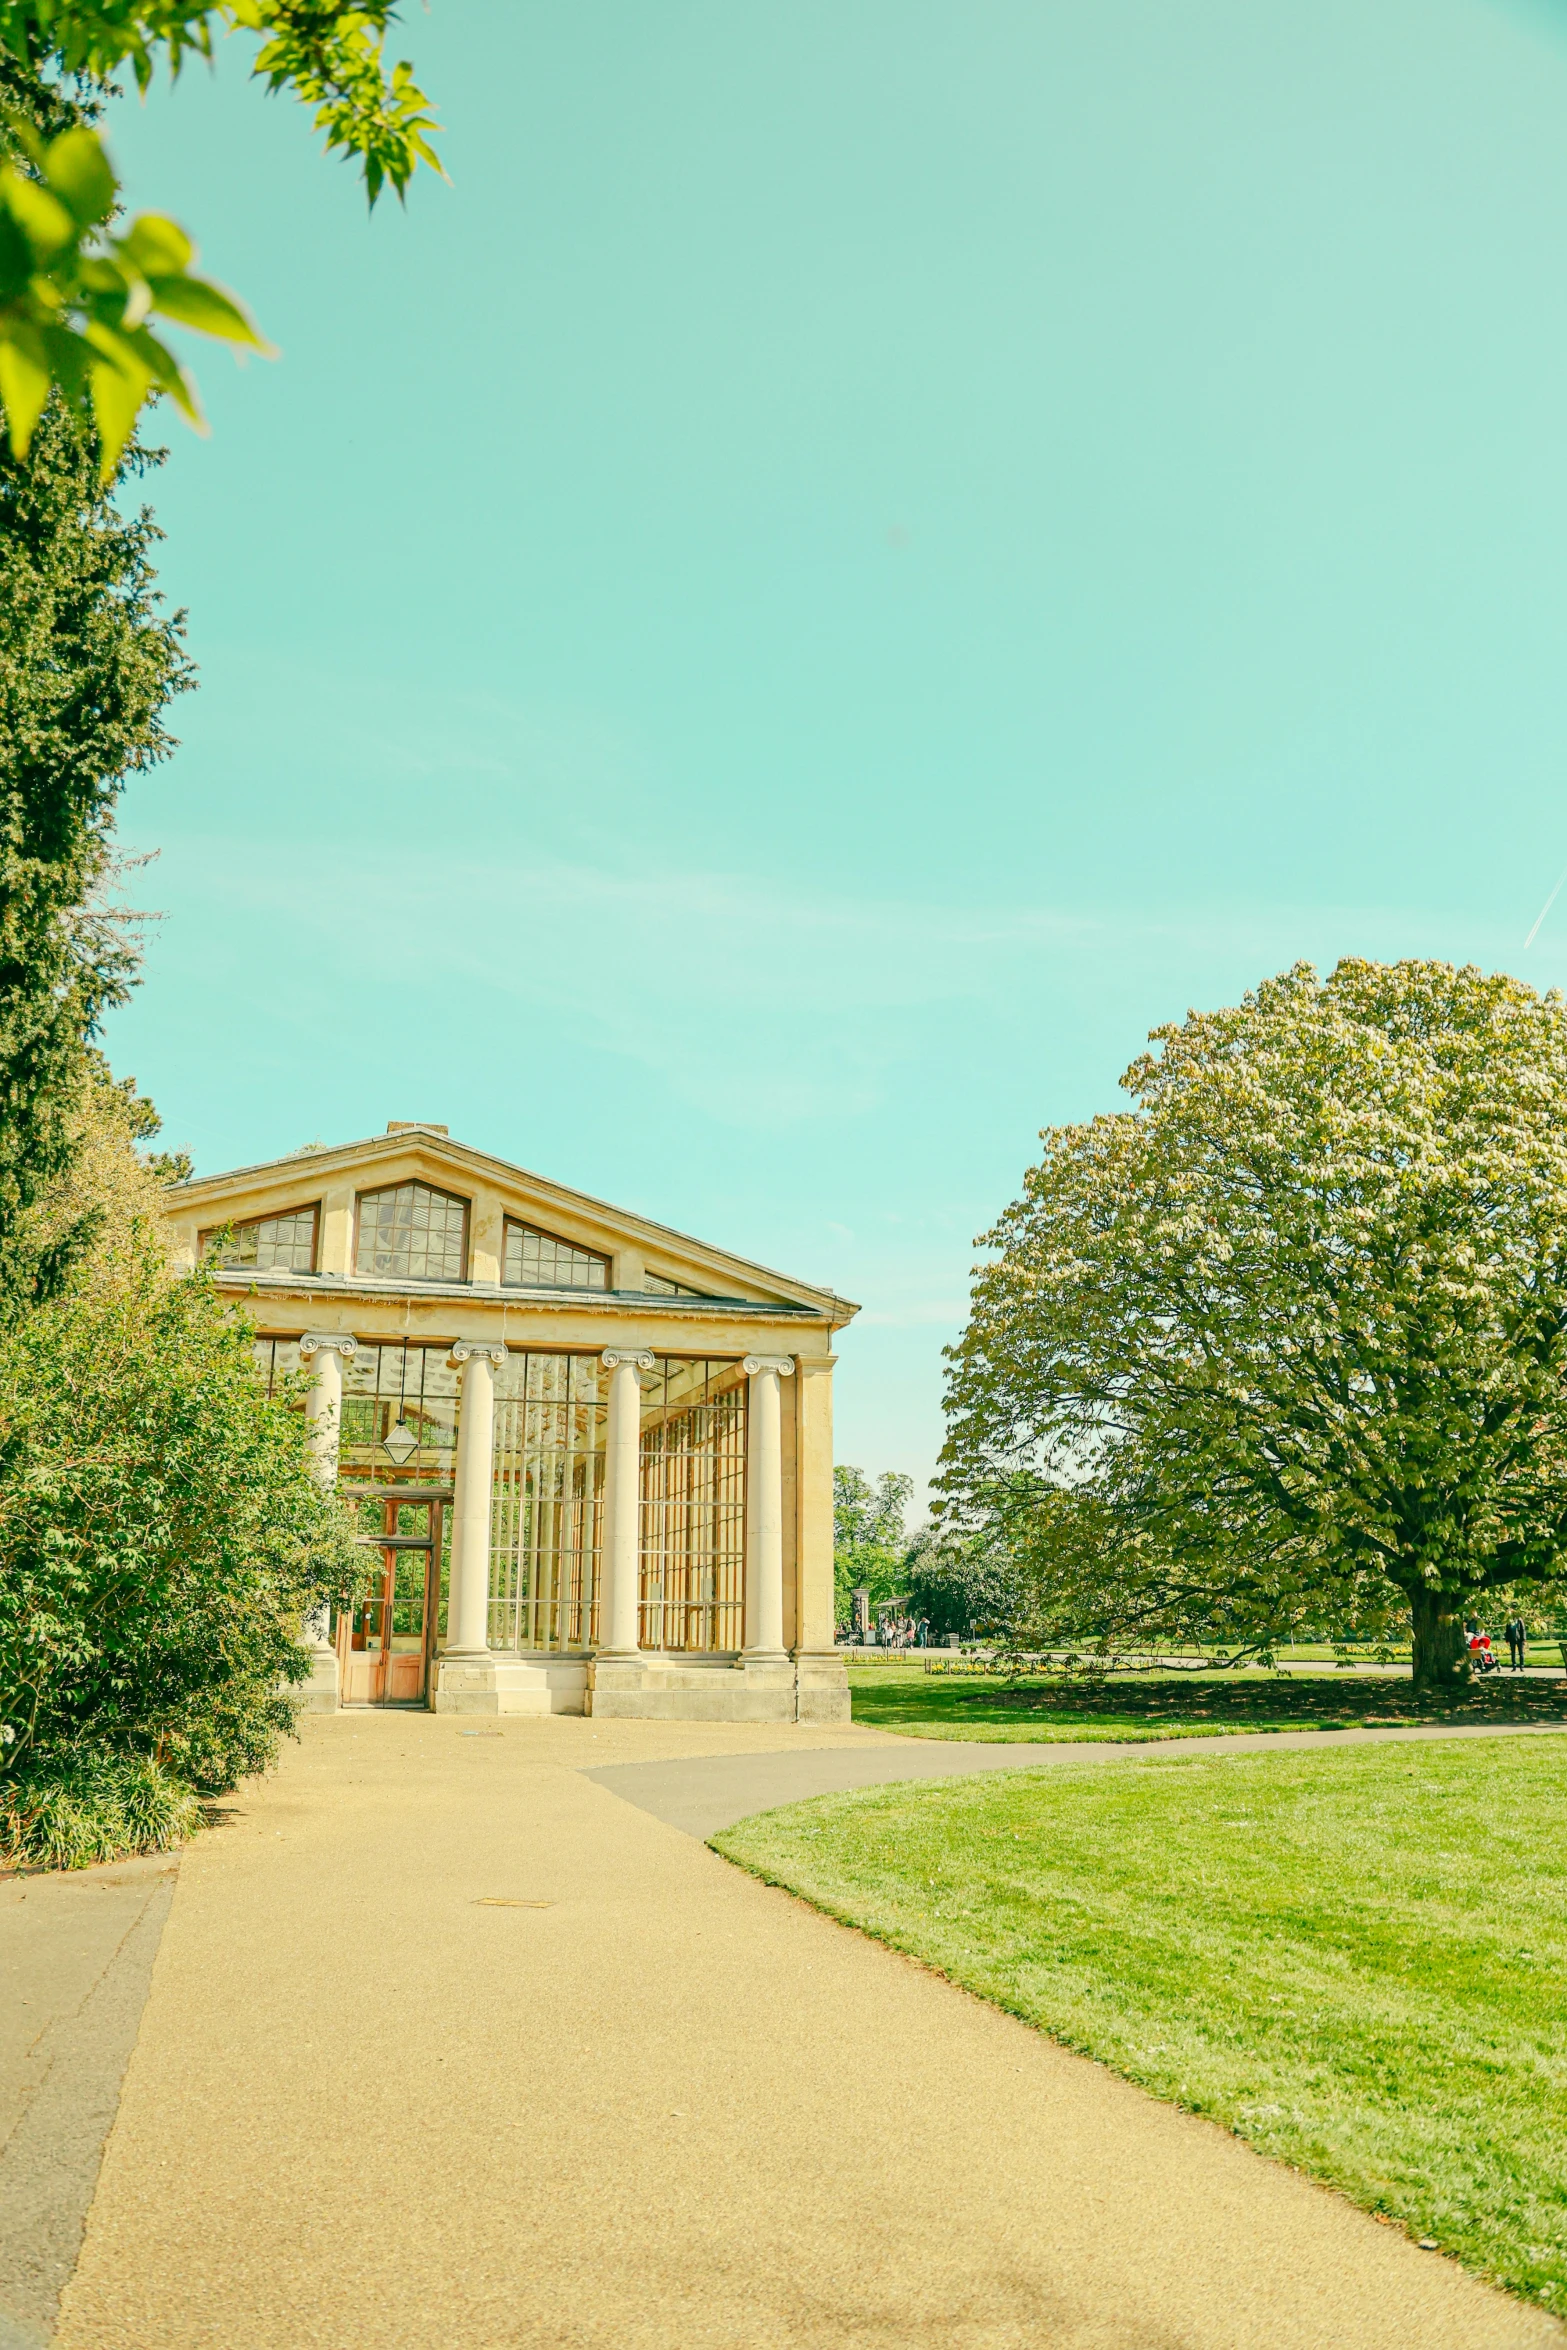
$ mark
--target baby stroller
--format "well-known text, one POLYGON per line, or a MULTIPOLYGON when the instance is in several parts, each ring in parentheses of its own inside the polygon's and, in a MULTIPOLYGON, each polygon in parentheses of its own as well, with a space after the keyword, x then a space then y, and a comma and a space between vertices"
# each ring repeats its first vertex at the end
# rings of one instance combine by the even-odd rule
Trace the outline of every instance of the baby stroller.
POLYGON ((1476 1632, 1468 1638, 1468 1650, 1474 1670, 1483 1675, 1500 1669, 1498 1660, 1493 1651, 1490 1636, 1483 1632, 1476 1632))

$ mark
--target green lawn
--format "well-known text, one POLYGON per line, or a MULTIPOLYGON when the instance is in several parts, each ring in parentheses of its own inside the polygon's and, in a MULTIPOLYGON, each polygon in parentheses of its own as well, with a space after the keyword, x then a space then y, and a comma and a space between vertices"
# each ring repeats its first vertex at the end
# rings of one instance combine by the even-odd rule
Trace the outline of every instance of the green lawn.
POLYGON ((829 1797, 749 1819, 714 1840, 719 1852, 916 1958, 1146 2087, 1218 2122, 1562 2316, 1567 2303, 1567 1739, 1540 1737, 1052 1768, 829 1797))
POLYGON ((1449 1703, 1416 1699, 1405 1676, 1323 1671, 1281 1675, 1255 1669, 1237 1674, 1149 1673, 1112 1678, 1096 1687, 1039 1678, 1013 1687, 995 1676, 927 1675, 921 1666, 849 1667, 854 1721, 904 1735, 1001 1743, 1098 1739, 1135 1741, 1222 1733, 1412 1723, 1567 1721, 1567 1675, 1549 1681, 1499 1674, 1477 1683, 1463 1699, 1449 1703))

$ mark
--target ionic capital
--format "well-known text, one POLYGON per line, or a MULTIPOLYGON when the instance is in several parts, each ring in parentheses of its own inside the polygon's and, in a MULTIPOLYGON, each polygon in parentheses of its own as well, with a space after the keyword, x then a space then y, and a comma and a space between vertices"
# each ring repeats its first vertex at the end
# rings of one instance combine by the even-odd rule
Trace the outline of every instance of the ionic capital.
POLYGON ((650 1370, 654 1367, 656 1358, 651 1351, 607 1348, 602 1351, 601 1360, 604 1367, 611 1370, 623 1365, 632 1365, 641 1370, 650 1370))
POLYGON ((307 1359, 319 1353, 335 1353, 347 1360, 358 1352, 358 1341, 354 1336, 330 1332, 306 1332, 299 1341, 299 1351, 302 1358, 307 1359))
POLYGON ((454 1366, 460 1366, 473 1359, 487 1358, 495 1370, 504 1368, 509 1355, 504 1344, 474 1340, 457 1340, 451 1348, 448 1360, 454 1366))
POLYGON ((791 1376, 795 1370, 795 1361, 792 1356, 770 1357, 749 1354, 742 1362, 742 1369, 748 1377, 765 1372, 771 1372, 781 1376, 791 1376))

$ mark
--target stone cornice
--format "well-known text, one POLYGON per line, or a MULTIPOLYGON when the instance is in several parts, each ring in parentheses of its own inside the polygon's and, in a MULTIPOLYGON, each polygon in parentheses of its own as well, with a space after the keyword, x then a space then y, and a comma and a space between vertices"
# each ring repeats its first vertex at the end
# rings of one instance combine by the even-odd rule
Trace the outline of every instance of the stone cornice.
POLYGON ((210 1268, 215 1285, 231 1295, 286 1296, 321 1305, 350 1298, 357 1303, 438 1300, 501 1306, 520 1313, 603 1313, 658 1319, 772 1322, 837 1326, 834 1316, 812 1306, 750 1299, 672 1298, 646 1291, 557 1290, 484 1283, 371 1282, 363 1279, 262 1272, 230 1267, 210 1268))

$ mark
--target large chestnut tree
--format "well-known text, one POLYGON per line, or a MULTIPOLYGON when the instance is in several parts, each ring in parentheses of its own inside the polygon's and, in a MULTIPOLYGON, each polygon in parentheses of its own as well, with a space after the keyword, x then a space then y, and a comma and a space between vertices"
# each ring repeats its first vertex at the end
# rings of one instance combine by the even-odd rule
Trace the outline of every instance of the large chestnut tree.
POLYGON ((1567 1005, 1509 978, 1422 960, 1388 965, 1349 959, 1324 978, 1304 963, 1261 985, 1239 1005, 1162 1027, 1122 1081, 1132 1108, 1045 1132, 1043 1157, 984 1244, 997 1252, 976 1274, 969 1324, 951 1355, 941 1510, 948 1524, 1003 1534, 1020 1562, 1036 1633, 1114 1640, 1204 1633, 1267 1642, 1315 1621, 1412 1622, 1416 1684, 1453 1685, 1468 1671, 1461 1620, 1487 1593, 1544 1593, 1567 1566, 1567 1005))

